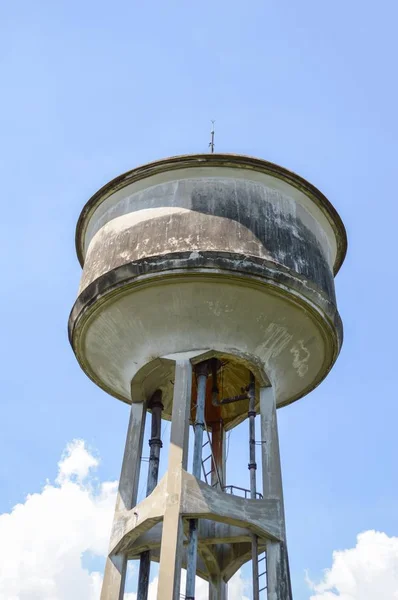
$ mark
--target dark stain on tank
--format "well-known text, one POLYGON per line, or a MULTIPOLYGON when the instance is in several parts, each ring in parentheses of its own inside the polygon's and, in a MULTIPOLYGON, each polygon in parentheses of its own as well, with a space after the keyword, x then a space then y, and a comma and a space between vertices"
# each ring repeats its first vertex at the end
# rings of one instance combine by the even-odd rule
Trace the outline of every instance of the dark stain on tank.
MULTIPOLYGON (((238 222, 248 228, 260 241, 273 259, 313 281, 334 301, 335 297, 333 276, 320 245, 315 236, 297 216, 278 210, 278 204, 266 200, 261 186, 251 182, 225 179, 219 182, 216 180, 196 181, 190 193, 191 197, 191 208, 195 211, 227 218, 238 222)), ((193 183, 180 181, 179 186, 187 189, 186 183, 193 183)), ((280 194, 275 190, 275 196, 280 194)))

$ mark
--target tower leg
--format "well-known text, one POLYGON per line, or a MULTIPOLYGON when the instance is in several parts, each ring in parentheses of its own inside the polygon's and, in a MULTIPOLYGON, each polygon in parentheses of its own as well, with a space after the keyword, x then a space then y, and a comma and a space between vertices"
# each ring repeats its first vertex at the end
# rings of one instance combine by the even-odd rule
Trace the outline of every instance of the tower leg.
MULTIPOLYGON (((196 406, 196 415, 194 427, 194 444, 193 463, 192 474, 200 480, 202 460, 203 434, 205 426, 204 418, 205 412, 206 383, 209 370, 208 362, 200 363, 196 368, 198 386, 196 406)), ((196 569, 197 563, 198 539, 198 521, 191 518, 189 530, 190 531, 187 554, 186 600, 194 600, 195 596, 196 569)))
MULTIPOLYGON (((275 393, 272 387, 260 388, 261 431, 263 440, 262 449, 263 491, 264 498, 276 499, 280 501, 283 530, 285 529, 285 522, 283 502, 283 493, 278 434, 275 393)), ((292 595, 286 542, 268 541, 266 549, 267 563, 267 600, 292 600, 292 595)))
POLYGON ((121 554, 119 555, 110 555, 107 557, 102 586, 101 596, 101 600, 123 600, 127 565, 127 557, 121 554))
POLYGON ((190 361, 186 360, 176 361, 173 402, 170 446, 168 468, 166 506, 164 516, 160 555, 159 576, 157 600, 179 600, 180 594, 181 564, 183 544, 183 526, 180 511, 182 476, 182 469, 187 469, 189 424, 192 378, 192 369, 190 361))
POLYGON ((227 584, 223 581, 221 577, 213 578, 209 585, 209 600, 227 600, 227 584))
MULTIPOLYGON (((131 409, 121 473, 119 483, 114 520, 114 527, 116 527, 119 519, 123 517, 125 511, 129 510, 136 504, 141 461, 136 457, 141 457, 144 431, 145 426, 146 406, 144 402, 131 404, 131 409)), ((101 594, 101 600, 123 600, 127 563, 127 556, 123 554, 118 555, 109 555, 106 562, 104 577, 101 594)))
POLYGON ((276 542, 268 541, 266 548, 267 564, 267 600, 292 600, 292 594, 289 569, 288 558, 286 550, 286 546, 284 542, 276 542))

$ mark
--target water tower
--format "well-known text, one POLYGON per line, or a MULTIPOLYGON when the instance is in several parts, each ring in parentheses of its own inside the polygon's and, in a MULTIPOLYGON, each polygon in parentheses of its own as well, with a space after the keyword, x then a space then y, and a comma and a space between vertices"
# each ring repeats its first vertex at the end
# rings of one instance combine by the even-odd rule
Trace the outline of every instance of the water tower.
POLYGON ((302 398, 325 378, 337 358, 342 342, 342 326, 335 302, 334 277, 343 262, 346 250, 346 233, 337 212, 320 191, 299 176, 266 161, 239 155, 206 154, 170 158, 139 167, 109 182, 88 201, 79 218, 76 237, 77 251, 83 270, 78 296, 69 320, 70 343, 83 370, 102 389, 131 407, 129 424, 101 600, 123 600, 127 560, 140 559, 137 600, 147 599, 151 560, 159 562, 158 600, 195 599, 195 575, 209 581, 209 599, 226 600, 228 581, 243 564, 251 560, 253 599, 291 600, 276 409, 302 398), (234 485, 234 472, 226 462, 225 433, 247 419, 247 444, 242 447, 248 462, 247 489, 234 485), (145 419, 151 417, 150 452, 146 499, 137 503, 145 419), (171 421, 167 474, 158 482, 162 418, 171 421), (189 435, 193 441, 192 469, 188 470, 189 435), (187 569, 186 586, 180 590, 181 568, 187 569), (255 437, 255 418, 261 419, 261 436, 255 437), (259 468, 263 474, 261 490, 255 479, 259 468))

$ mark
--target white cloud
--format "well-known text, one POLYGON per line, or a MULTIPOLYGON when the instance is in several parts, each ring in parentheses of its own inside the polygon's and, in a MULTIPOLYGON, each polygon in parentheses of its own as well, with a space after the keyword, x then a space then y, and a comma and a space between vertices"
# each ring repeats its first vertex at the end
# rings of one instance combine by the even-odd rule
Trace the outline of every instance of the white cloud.
POLYGON ((79 599, 98 600, 102 576, 95 572, 90 573, 82 567, 81 560, 82 554, 87 551, 97 555, 105 555, 107 548, 117 486, 117 482, 105 482, 94 490, 88 477, 91 468, 97 466, 97 460, 88 453, 82 441, 75 441, 67 447, 65 454, 59 465, 58 479, 55 485, 47 484, 40 493, 29 495, 23 504, 16 505, 11 513, 0 515, 0 600, 62 600, 79 599))
POLYGON ((99 464, 97 459, 88 452, 86 448, 83 440, 74 440, 72 443, 68 444, 58 465, 59 469, 56 482, 61 484, 66 481, 71 480, 75 480, 81 483, 87 478, 92 468, 96 468, 99 464))
POLYGON ((398 600, 398 537, 389 537, 384 533, 373 531, 367 531, 358 535, 356 546, 350 550, 334 551, 332 567, 325 571, 323 579, 320 583, 315 584, 309 580, 309 584, 315 593, 311 596, 310 600, 398 600))
MULTIPOLYGON (((118 482, 97 482, 92 474, 99 461, 89 452, 82 440, 76 440, 68 445, 58 465, 58 474, 54 484, 47 483, 40 493, 28 495, 24 503, 16 505, 11 512, 0 515, 0 600, 89 600, 99 600, 103 574, 96 571, 90 571, 83 567, 82 556, 87 552, 100 557, 106 556, 118 482)), ((229 600, 249 600, 244 595, 244 583, 239 572, 229 584, 229 600)), ((197 600, 208 600, 207 582, 197 579, 197 600)), ((156 600, 157 577, 150 583, 149 600, 156 600)), ((125 594, 125 600, 135 600, 136 594, 125 594)))

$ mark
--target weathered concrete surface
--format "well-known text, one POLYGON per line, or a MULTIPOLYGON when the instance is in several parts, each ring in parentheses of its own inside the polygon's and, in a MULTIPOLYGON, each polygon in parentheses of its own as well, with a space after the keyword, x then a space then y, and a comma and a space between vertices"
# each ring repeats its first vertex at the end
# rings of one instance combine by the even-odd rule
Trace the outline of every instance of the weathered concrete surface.
POLYGON ((260 388, 260 407, 261 429, 261 437, 263 442, 261 445, 262 461, 263 498, 275 499, 280 501, 283 509, 283 490, 280 458, 276 405, 275 391, 272 387, 260 388))
MULTIPOLYGON (((141 397, 141 403, 132 404, 131 409, 121 473, 119 481, 112 536, 116 535, 124 516, 136 504, 141 461, 136 458, 141 456, 146 412, 146 406, 141 397)), ((122 552, 116 554, 112 552, 112 539, 111 548, 106 563, 101 595, 101 600, 123 600, 127 563, 127 554, 122 552)))
POLYGON ((127 568, 127 560, 126 556, 122 554, 112 555, 107 557, 106 562, 101 592, 101 600, 123 600, 124 596, 126 574, 127 568))
MULTIPOLYGON (((199 541, 199 552, 208 568, 204 578, 217 574, 213 567, 217 564, 219 571, 226 582, 247 559, 247 548, 251 547, 251 537, 254 532, 259 537, 260 545, 264 545, 266 539, 283 540, 284 524, 279 501, 274 499, 266 500, 248 500, 221 492, 200 481, 184 470, 175 468, 172 481, 168 482, 169 474, 164 476, 152 494, 132 509, 119 517, 119 527, 114 529, 111 544, 112 554, 123 553, 130 558, 136 558, 141 552, 149 549, 153 550, 159 547, 162 541, 163 528, 161 522, 165 517, 170 501, 173 516, 177 523, 188 522, 191 518, 199 519, 198 537, 199 541), (228 561, 224 565, 224 556, 230 545, 235 548, 232 554, 228 550, 228 561), (177 491, 170 496, 170 485, 177 486, 177 491), (244 556, 237 550, 243 548, 244 556)), ((180 542, 179 552, 184 544, 188 542, 180 542)))
MULTIPOLYGON (((104 391, 133 405, 101 600, 122 600, 127 560, 149 550, 153 559, 160 562, 158 600, 178 600, 181 565, 187 566, 187 527, 198 522, 196 572, 208 580, 210 600, 226 600, 226 582, 253 554, 267 550, 268 600, 292 600, 286 542, 276 409, 302 397, 322 381, 338 356, 342 341, 342 328, 336 305, 333 277, 341 265, 346 251, 345 229, 335 210, 318 190, 296 175, 265 161, 233 155, 199 155, 169 159, 145 166, 121 176, 100 190, 84 208, 77 227, 76 244, 83 271, 79 294, 69 320, 70 341, 81 367, 104 391), (247 389, 248 375, 252 373, 262 390, 251 400, 250 409, 261 410, 264 500, 244 500, 211 488, 186 472, 190 413, 193 407, 191 359, 197 360, 217 356, 213 365, 231 363, 226 394, 234 397, 247 389), (135 507, 146 401, 156 389, 163 394, 165 416, 172 419, 168 473, 144 501, 135 507)), ((217 375, 215 370, 205 388, 205 413, 212 425, 221 477, 225 479, 225 447, 221 431, 234 426, 247 416, 247 399, 227 407, 211 400, 217 375)))
POLYGON ((215 251, 251 255, 273 261, 290 269, 316 284, 333 300, 334 296, 332 248, 324 230, 308 211, 291 198, 263 185, 251 181, 217 177, 217 171, 214 178, 176 181, 145 190, 125 199, 120 210, 131 211, 115 218, 118 206, 107 216, 110 220, 98 231, 90 242, 85 260, 81 290, 103 274, 126 263, 150 257, 174 252, 195 251, 215 251))
POLYGON ((228 594, 228 590, 227 585, 223 580, 221 575, 214 577, 209 581, 209 600, 227 600, 228 594))
POLYGON ((221 492, 194 478, 191 474, 183 472, 183 491, 181 511, 184 516, 195 517, 215 520, 247 528, 261 537, 268 537, 282 539, 281 519, 279 502, 274 500, 249 500, 221 492))
MULTIPOLYGON (((266 201, 278 206, 283 204, 282 213, 289 213, 289 202, 294 202, 293 219, 299 214, 300 220, 306 224, 307 219, 300 215, 310 215, 325 233, 319 238, 326 254, 330 246, 333 270, 337 271, 344 257, 346 246, 345 230, 335 210, 321 192, 297 175, 269 162, 238 155, 211 155, 207 154, 172 158, 146 165, 119 177, 105 186, 91 198, 82 211, 76 233, 76 245, 81 264, 85 259, 87 250, 95 234, 110 221, 136 212, 161 209, 167 213, 168 208, 175 211, 192 210, 201 214, 208 214, 228 218, 244 225, 264 244, 264 235, 260 234, 267 225, 262 217, 268 215, 256 207, 266 201), (258 224, 251 225, 257 217, 258 224)), ((145 223, 146 219, 143 214, 134 218, 145 223)), ((273 223, 273 228, 277 229, 280 223, 273 223)), ((176 245, 180 237, 175 238, 176 245)))
POLYGON ((183 532, 183 525, 180 510, 182 487, 182 474, 187 465, 189 426, 189 415, 192 379, 192 368, 189 360, 176 362, 174 389, 173 414, 171 432, 167 482, 167 489, 163 523, 163 532, 161 546, 157 600, 178 600, 180 595, 180 582, 182 558, 183 532))
MULTIPOLYGON (((192 518, 199 520, 197 573, 209 581, 209 596, 214 600, 225 600, 226 583, 241 566, 251 558, 253 533, 258 538, 259 550, 267 549, 267 566, 268 600, 292 600, 287 552, 285 542, 282 483, 280 465, 275 396, 272 388, 260 388, 261 425, 263 466, 263 500, 248 500, 220 492, 186 472, 187 450, 192 369, 188 360, 176 364, 170 456, 168 472, 149 496, 136 506, 130 506, 136 495, 136 471, 131 470, 134 462, 132 450, 142 445, 142 436, 144 404, 133 404, 128 436, 129 443, 126 451, 119 496, 102 594, 106 600, 122 599, 127 558, 138 557, 143 551, 150 550, 153 560, 161 560, 160 571, 169 588, 159 583, 159 599, 167 600, 178 598, 180 569, 187 566, 187 553, 184 532, 192 518)), ((223 452, 219 460, 222 464, 223 452)))
POLYGON ((335 305, 333 273, 337 271, 344 257, 346 246, 345 230, 335 210, 319 191, 299 177, 266 161, 230 155, 206 155, 169 159, 137 169, 113 181, 92 198, 82 212, 77 231, 77 248, 84 267, 79 297, 70 318, 70 339, 81 366, 96 383, 118 398, 130 403, 129 384, 138 370, 155 358, 194 349, 209 349, 236 354, 254 364, 259 361, 277 389, 278 405, 286 404, 307 393, 324 377, 337 357, 341 343, 341 326, 335 305), (241 321, 233 300, 242 285, 246 287, 244 300, 258 333, 252 340, 229 339, 223 332, 240 333, 245 329, 248 314, 241 321), (195 288, 185 285, 186 277, 193 278, 201 288, 204 273, 215 281, 206 294, 197 294, 195 288), (262 283, 265 296, 258 302, 253 291, 253 278, 262 283), (292 323, 286 303, 300 307, 292 323), (240 279, 239 285, 232 286, 232 275, 240 279), (194 322, 191 318, 198 310, 202 312, 194 322), (316 328, 307 327, 309 316, 316 328), (133 341, 146 341, 137 348, 133 341), (205 319, 210 327, 201 327, 205 319), (288 374, 283 382, 280 373, 288 374), (144 284, 148 294, 144 300, 144 284), (274 364, 277 354, 282 358, 274 364))
MULTIPOLYGON (((194 477, 200 479, 201 475, 202 467, 203 436, 205 427, 205 412, 207 379, 210 372, 210 365, 208 361, 196 365, 195 372, 197 379, 197 390, 194 429, 194 442, 192 470, 194 477)), ((198 544, 198 521, 190 518, 189 523, 186 577, 186 598, 190 599, 195 597, 198 544)))
MULTIPOLYGON (((250 542, 251 533, 247 528, 231 525, 227 523, 217 522, 204 519, 199 520, 199 540, 201 545, 216 545, 220 543, 229 544, 235 544, 243 542, 250 542)), ((130 541, 128 550, 130 559, 137 558, 141 552, 160 546, 162 530, 162 523, 160 522, 139 535, 134 541, 130 541)))
POLYGON ((267 600, 292 600, 292 593, 288 559, 286 546, 283 542, 277 543, 268 540, 266 545, 267 561, 267 600))
POLYGON ((112 553, 128 552, 130 545, 141 535, 163 519, 165 507, 165 499, 168 483, 166 474, 161 480, 153 492, 130 510, 118 513, 118 520, 112 530, 110 545, 112 553))
POLYGON ((126 401, 130 402, 130 383, 139 369, 155 358, 189 350, 211 349, 233 355, 254 365, 261 365, 277 391, 278 405, 286 404, 308 392, 326 375, 338 355, 342 338, 341 323, 336 309, 321 292, 309 286, 307 282, 267 263, 243 257, 213 255, 162 257, 156 261, 124 266, 105 276, 108 281, 97 280, 83 292, 75 306, 70 319, 70 336, 76 355, 87 374, 106 391, 126 401))
POLYGON ((292 595, 286 539, 283 494, 282 476, 280 458, 277 419, 275 391, 270 387, 260 389, 261 433, 263 443, 262 448, 263 490, 263 498, 278 500, 281 512, 283 534, 283 540, 277 541, 268 539, 266 547, 267 557, 267 588, 268 600, 292 600, 292 595))
MULTIPOLYGON (((149 398, 157 389, 161 389, 164 408, 162 417, 171 421, 173 397, 174 362, 166 358, 156 358, 138 371, 131 382, 132 398, 137 397, 142 394, 149 398)), ((221 423, 224 432, 237 425, 247 415, 242 412, 247 403, 231 403, 220 406, 214 406, 212 402, 213 391, 212 387, 213 383, 211 375, 207 381, 205 418, 207 427, 212 433, 212 439, 216 440, 214 447, 214 454, 220 461, 225 443, 225 437, 220 429, 221 423)), ((213 351, 205 352, 199 352, 192 361, 194 365, 200 362, 214 358, 220 361, 222 365, 216 376, 221 376, 223 383, 222 390, 224 398, 240 395, 242 387, 246 386, 250 376, 249 364, 244 360, 237 360, 235 356, 225 353, 221 354, 213 351)), ((192 381, 191 424, 193 424, 194 412, 194 406, 197 388, 196 376, 194 375, 192 381)), ((254 368, 257 377, 264 385, 269 385, 269 381, 264 377, 264 373, 258 368, 254 368)), ((221 480, 225 479, 223 472, 226 467, 219 462, 218 470, 221 480)), ((256 394, 256 410, 259 410, 259 394, 256 394)), ((214 471, 215 480, 211 483, 216 484, 216 475, 214 471)))

